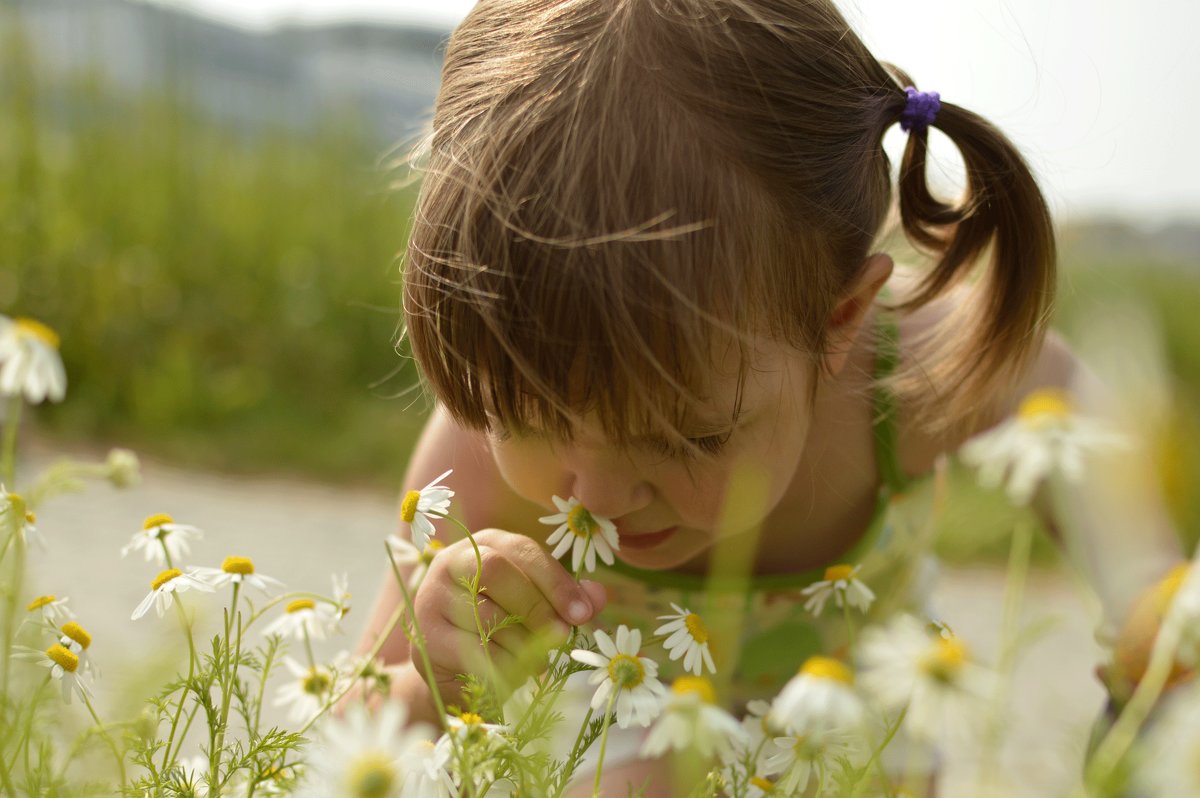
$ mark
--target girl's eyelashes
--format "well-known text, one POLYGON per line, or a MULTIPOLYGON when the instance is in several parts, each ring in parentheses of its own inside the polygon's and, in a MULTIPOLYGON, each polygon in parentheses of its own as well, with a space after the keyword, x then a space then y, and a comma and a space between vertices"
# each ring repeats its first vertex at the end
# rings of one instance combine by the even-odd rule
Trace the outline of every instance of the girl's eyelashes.
POLYGON ((669 457, 687 459, 698 459, 697 452, 710 456, 715 456, 721 453, 729 439, 730 433, 715 435, 708 435, 686 438, 686 445, 679 445, 665 439, 655 438, 650 440, 651 446, 660 453, 669 457))

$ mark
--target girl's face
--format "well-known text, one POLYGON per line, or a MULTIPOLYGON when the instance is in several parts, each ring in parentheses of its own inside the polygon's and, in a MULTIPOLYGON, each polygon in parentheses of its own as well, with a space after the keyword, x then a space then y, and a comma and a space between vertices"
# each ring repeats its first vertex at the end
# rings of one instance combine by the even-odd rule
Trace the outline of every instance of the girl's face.
POLYGON ((633 566, 660 570, 685 564, 711 548, 719 538, 753 530, 782 501, 800 462, 809 430, 812 360, 786 345, 766 342, 757 345, 752 368, 743 387, 740 414, 733 420, 737 389, 735 360, 726 356, 715 363, 712 391, 702 413, 680 431, 709 456, 702 459, 684 451, 673 451, 665 440, 646 439, 632 448, 621 449, 605 440, 595 419, 578 418, 576 438, 568 443, 539 434, 511 434, 495 429, 490 436, 493 456, 506 482, 519 496, 555 512, 550 496, 575 497, 590 511, 613 519, 621 536, 618 557, 633 566), (734 477, 748 466, 768 477, 767 499, 754 515, 742 515, 721 525, 723 503, 734 477))

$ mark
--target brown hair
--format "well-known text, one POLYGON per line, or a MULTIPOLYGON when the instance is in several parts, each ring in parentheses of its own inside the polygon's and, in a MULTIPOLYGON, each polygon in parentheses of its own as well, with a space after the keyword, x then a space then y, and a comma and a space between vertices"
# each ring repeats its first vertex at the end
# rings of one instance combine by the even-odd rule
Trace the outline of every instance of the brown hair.
MULTIPOLYGON (((878 239, 892 201, 891 170, 881 139, 905 108, 907 76, 875 59, 828 0, 481 0, 449 41, 431 135, 424 145, 423 180, 406 260, 404 308, 408 339, 428 384, 460 423, 483 429, 491 415, 516 428, 538 425, 570 435, 571 412, 593 411, 614 441, 625 441, 643 427, 671 430, 702 396, 715 342, 726 332, 741 351, 744 377, 750 334, 767 334, 813 354, 826 352, 829 315, 878 239)), ((893 385, 903 394, 934 393, 926 419, 959 420, 982 411, 996 386, 1012 380, 1039 346, 1054 291, 1054 241, 1047 209, 1027 166, 1012 144, 981 117, 945 102, 934 124, 958 146, 966 165, 967 193, 955 206, 934 199, 924 178, 928 131, 910 133, 899 176, 899 214, 908 239, 935 259, 917 290, 898 305, 903 312, 925 305, 968 277, 979 259, 989 259, 964 313, 923 344, 938 356, 914 358, 925 370, 899 374, 893 385)))

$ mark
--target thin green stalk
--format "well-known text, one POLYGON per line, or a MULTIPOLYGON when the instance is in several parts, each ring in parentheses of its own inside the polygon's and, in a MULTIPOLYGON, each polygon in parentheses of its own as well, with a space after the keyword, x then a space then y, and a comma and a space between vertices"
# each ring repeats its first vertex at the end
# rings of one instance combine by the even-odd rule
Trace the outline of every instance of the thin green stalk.
POLYGON ((843 594, 842 599, 842 604, 843 616, 847 631, 847 649, 848 653, 847 658, 852 665, 854 661, 854 653, 856 645, 856 639, 854 626, 851 615, 851 608, 849 602, 843 594))
POLYGON ((867 777, 872 767, 878 762, 882 768, 881 754, 891 742, 898 731, 908 711, 907 704, 899 714, 881 743, 874 749, 870 758, 863 768, 860 776, 852 787, 849 798, 857 798, 867 784, 867 777))
POLYGON ((566 787, 570 777, 574 772, 582 755, 581 745, 588 728, 593 712, 590 706, 585 715, 570 754, 563 769, 563 775, 559 782, 559 787, 553 798, 559 798, 566 787))
POLYGON ((177 595, 174 602, 186 635, 189 651, 189 667, 186 682, 182 688, 171 727, 160 768, 164 773, 167 769, 169 761, 168 757, 174 740, 178 722, 183 710, 183 706, 187 698, 193 676, 196 663, 196 657, 191 629, 180 599, 177 595))
POLYGON ((217 781, 221 751, 223 747, 232 691, 231 686, 237 682, 237 673, 240 660, 240 649, 242 637, 241 613, 237 613, 237 633, 232 660, 228 659, 228 653, 230 649, 231 615, 236 612, 240 581, 234 581, 231 608, 226 614, 225 623, 225 648, 227 661, 222 680, 222 706, 216 744, 210 752, 210 790, 214 795, 218 794, 217 781))
POLYGON ((262 607, 252 612, 244 625, 243 629, 247 630, 270 609, 285 601, 306 598, 338 605, 331 597, 309 591, 292 591, 279 596, 266 602, 262 607))
POLYGON ((80 691, 83 701, 96 724, 98 732, 105 740, 108 744, 115 758, 120 776, 120 784, 122 788, 125 786, 126 778, 123 759, 117 748, 115 743, 104 727, 86 693, 80 691))
POLYGON ((461 521, 448 515, 442 515, 441 517, 452 522, 463 531, 471 545, 475 554, 477 570, 471 582, 470 593, 474 620, 489 673, 489 679, 494 691, 497 687, 496 682, 498 673, 490 654, 489 637, 484 629, 479 611, 480 582, 482 574, 482 561, 481 552, 472 533, 461 521))
POLYGON ((604 728, 602 732, 594 782, 592 798, 600 798, 600 787, 602 775, 602 769, 606 751, 606 747, 609 731, 613 723, 611 716, 613 707, 619 692, 620 688, 614 684, 606 709, 604 728))
POLYGON ((5 708, 4 712, 7 716, 7 708, 12 703, 8 700, 11 675, 11 659, 8 655, 12 648, 16 634, 15 630, 18 600, 22 590, 26 561, 24 539, 20 529, 24 519, 17 517, 10 507, 7 513, 10 536, 9 541, 16 550, 12 565, 12 574, 7 590, 4 615, 3 658, 3 674, 0 678, 0 700, 5 708))
POLYGON ((9 400, 4 429, 3 441, 0 447, 0 480, 11 490, 15 482, 15 464, 16 438, 20 415, 23 407, 21 396, 18 394, 13 396, 9 400))

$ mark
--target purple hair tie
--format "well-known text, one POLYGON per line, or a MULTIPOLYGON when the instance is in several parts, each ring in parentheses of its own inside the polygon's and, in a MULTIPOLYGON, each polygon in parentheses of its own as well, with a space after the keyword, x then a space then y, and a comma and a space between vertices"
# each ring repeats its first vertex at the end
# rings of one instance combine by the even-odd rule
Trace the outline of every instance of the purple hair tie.
POLYGON ((903 131, 920 131, 926 129, 935 119, 941 107, 939 93, 919 91, 914 86, 909 86, 904 89, 907 96, 907 103, 900 117, 900 126, 903 131))

